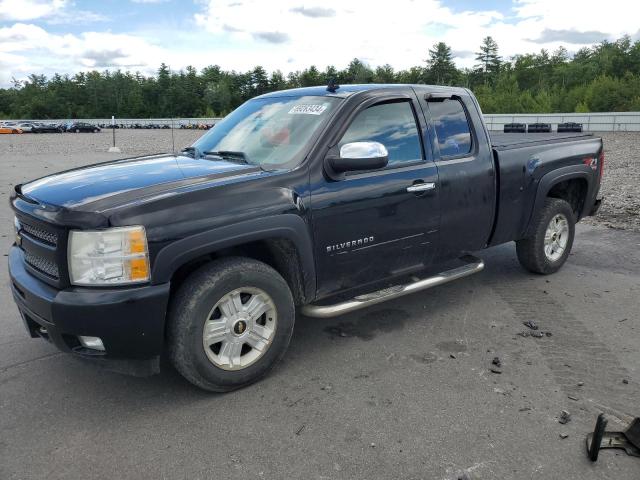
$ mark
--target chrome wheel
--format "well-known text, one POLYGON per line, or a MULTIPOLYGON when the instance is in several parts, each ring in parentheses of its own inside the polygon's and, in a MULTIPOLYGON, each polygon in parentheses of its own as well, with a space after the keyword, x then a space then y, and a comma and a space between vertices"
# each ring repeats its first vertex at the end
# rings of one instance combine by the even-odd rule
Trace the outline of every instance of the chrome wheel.
POLYGON ((204 324, 203 333, 203 345, 208 359, 219 368, 226 370, 239 370, 245 368, 254 363, 263 356, 270 346, 274 338, 277 324, 277 312, 274 302, 268 294, 260 289, 252 287, 243 287, 232 291, 222 297, 211 310, 204 324))
POLYGON ((551 220, 546 230, 544 240, 544 252, 548 260, 554 262, 560 259, 565 252, 569 238, 569 223, 564 214, 556 214, 551 220))

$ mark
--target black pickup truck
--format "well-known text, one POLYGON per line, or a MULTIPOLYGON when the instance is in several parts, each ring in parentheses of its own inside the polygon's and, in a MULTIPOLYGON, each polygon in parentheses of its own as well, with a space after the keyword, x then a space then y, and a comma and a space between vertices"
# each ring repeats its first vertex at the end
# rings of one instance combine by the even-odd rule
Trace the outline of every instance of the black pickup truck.
POLYGON ((260 379, 284 354, 292 334, 296 311, 313 318, 334 316, 480 272, 484 265, 472 252, 515 240, 520 263, 531 272, 550 275, 564 264, 572 247, 576 221, 597 211, 604 158, 601 139, 585 134, 513 134, 489 136, 476 98, 467 89, 418 85, 334 85, 269 93, 246 102, 180 154, 162 154, 109 162, 63 172, 16 186, 10 201, 15 214, 16 241, 8 256, 12 292, 30 336, 45 338, 61 349, 114 370, 140 375, 158 372, 163 355, 193 384, 211 391, 229 391, 260 379))

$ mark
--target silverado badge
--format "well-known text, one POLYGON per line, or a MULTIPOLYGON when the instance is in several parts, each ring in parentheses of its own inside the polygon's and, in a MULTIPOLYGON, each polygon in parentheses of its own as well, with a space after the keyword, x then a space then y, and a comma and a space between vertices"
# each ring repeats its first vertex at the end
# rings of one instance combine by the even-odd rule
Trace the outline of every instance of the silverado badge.
POLYGON ((370 245, 374 243, 374 236, 369 236, 367 237, 359 238, 348 241, 326 246, 326 252, 331 253, 353 248, 366 246, 370 245))

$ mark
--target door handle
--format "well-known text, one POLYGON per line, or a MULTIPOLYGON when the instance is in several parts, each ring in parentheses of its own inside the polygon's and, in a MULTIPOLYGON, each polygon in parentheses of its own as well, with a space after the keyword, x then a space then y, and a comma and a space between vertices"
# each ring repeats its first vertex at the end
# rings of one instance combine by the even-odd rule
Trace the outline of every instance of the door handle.
POLYGON ((413 193, 427 191, 436 189, 435 188, 435 183, 433 182, 429 182, 425 183, 416 183, 406 188, 407 192, 413 193))

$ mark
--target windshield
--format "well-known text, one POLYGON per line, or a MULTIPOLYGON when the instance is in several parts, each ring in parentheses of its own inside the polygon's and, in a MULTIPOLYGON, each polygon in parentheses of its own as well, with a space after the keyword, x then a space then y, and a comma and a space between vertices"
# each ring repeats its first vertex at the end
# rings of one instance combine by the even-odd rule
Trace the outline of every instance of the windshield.
POLYGON ((268 169, 297 165, 302 159, 301 155, 312 136, 325 122, 340 100, 334 97, 312 96, 274 97, 250 100, 232 112, 188 149, 201 155, 216 155, 227 159, 249 163, 268 169))

